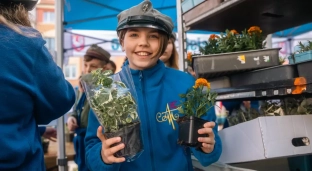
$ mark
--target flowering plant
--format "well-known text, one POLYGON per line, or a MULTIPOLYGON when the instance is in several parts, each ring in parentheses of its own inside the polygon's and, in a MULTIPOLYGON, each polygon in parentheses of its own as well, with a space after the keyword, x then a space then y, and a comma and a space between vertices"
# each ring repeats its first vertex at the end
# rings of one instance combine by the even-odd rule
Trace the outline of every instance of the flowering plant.
POLYGON ((266 46, 264 42, 265 38, 262 33, 262 30, 257 26, 253 26, 246 30, 246 29, 239 34, 236 30, 226 30, 225 33, 220 33, 220 37, 214 34, 211 35, 207 42, 206 42, 204 47, 200 47, 200 52, 205 55, 223 53, 225 53, 243 51, 262 49, 266 46))
POLYGON ((187 61, 188 66, 192 66, 192 52, 188 52, 187 55, 186 61, 187 61))
POLYGON ((182 98, 181 103, 178 107, 178 111, 186 116, 192 116, 200 118, 202 116, 206 114, 209 109, 213 106, 216 100, 217 94, 217 93, 211 91, 210 88, 210 84, 207 80, 203 78, 200 78, 196 80, 195 85, 191 88, 190 88, 186 94, 182 94, 181 93, 180 98, 182 98))

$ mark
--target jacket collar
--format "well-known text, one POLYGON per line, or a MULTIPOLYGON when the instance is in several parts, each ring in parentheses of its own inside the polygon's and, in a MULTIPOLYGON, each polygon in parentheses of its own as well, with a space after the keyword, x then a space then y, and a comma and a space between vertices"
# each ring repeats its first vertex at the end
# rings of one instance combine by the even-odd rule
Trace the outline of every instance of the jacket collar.
MULTIPOLYGON (((134 82, 136 85, 139 84, 140 81, 144 83, 144 86, 149 87, 154 87, 160 85, 162 81, 165 71, 166 68, 164 63, 160 60, 158 60, 156 65, 151 68, 143 70, 136 70, 130 69, 134 82)), ((125 61, 123 68, 126 67, 128 67, 129 63, 128 61, 125 61)))

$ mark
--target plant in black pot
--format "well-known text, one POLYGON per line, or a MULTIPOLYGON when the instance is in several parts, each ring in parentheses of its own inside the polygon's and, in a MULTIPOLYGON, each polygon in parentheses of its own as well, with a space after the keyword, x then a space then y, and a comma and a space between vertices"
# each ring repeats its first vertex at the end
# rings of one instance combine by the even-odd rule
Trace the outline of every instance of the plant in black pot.
MULTIPOLYGON (((130 70, 128 72, 124 71, 113 75, 111 71, 103 71, 100 69, 94 71, 89 74, 82 76, 83 85, 90 105, 96 116, 99 122, 104 128, 104 134, 106 138, 121 137, 121 143, 125 143, 125 148, 114 154, 117 157, 125 157, 128 162, 134 160, 143 152, 143 145, 141 136, 139 116, 137 112, 136 95, 134 84, 131 77, 130 70)), ((117 143, 112 146, 118 145, 117 143)))
POLYGON ((41 137, 41 141, 43 149, 44 154, 46 154, 48 151, 49 144, 49 140, 44 138, 45 137, 41 137))
POLYGON ((210 90, 210 83, 206 79, 200 78, 196 80, 196 81, 194 86, 188 90, 187 94, 181 94, 180 96, 182 100, 178 107, 178 112, 184 116, 178 118, 177 122, 179 126, 179 135, 178 144, 186 146, 195 147, 201 147, 201 143, 197 142, 199 137, 209 136, 205 135, 198 134, 198 130, 204 127, 204 124, 209 121, 200 118, 205 116, 210 108, 213 107, 216 100, 217 94, 210 90))

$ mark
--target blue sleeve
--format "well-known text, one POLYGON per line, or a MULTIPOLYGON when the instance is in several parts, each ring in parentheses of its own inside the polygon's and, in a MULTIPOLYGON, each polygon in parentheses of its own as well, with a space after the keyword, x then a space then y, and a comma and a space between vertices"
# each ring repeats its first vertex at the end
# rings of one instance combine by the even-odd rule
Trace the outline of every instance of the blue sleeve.
MULTIPOLYGON (((221 140, 218 134, 218 127, 217 122, 215 126, 213 129, 215 136, 215 145, 214 149, 211 153, 207 154, 201 151, 196 150, 195 148, 191 148, 192 151, 194 155, 198 160, 201 164, 201 165, 205 167, 210 165, 218 161, 221 155, 222 149, 222 145, 221 140)), ((216 120, 216 116, 215 111, 213 106, 208 112, 208 115, 204 116, 202 119, 215 122, 216 120)))
POLYGON ((101 153, 102 144, 100 140, 98 139, 97 134, 97 130, 100 125, 92 110, 90 110, 88 119, 88 123, 87 132, 85 138, 85 143, 86 159, 86 163, 88 167, 91 171, 100 171, 98 170, 105 171, 118 171, 120 167, 120 163, 112 164, 109 165, 104 163, 102 160, 101 153))
POLYGON ((259 102, 260 101, 252 101, 250 102, 251 108, 258 110, 259 110, 260 105, 259 102))
POLYGON ((69 82, 65 79, 62 71, 56 64, 53 60, 52 57, 43 44, 37 53, 37 54, 33 70, 34 80, 34 89, 33 87, 34 95, 34 112, 38 126, 40 124, 44 125, 58 118, 63 115, 70 110, 73 105, 75 101, 75 93, 73 88, 69 82))
POLYGON ((41 136, 45 133, 46 129, 46 127, 44 126, 40 126, 38 127, 40 135, 41 136))

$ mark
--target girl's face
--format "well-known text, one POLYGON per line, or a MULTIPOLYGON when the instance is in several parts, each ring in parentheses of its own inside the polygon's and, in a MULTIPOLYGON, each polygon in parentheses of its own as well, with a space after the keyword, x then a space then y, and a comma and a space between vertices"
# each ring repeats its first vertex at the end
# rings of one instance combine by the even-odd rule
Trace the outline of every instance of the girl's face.
POLYGON ((168 61, 172 54, 173 48, 173 43, 172 39, 169 39, 167 47, 165 53, 160 57, 160 61, 161 60, 165 63, 168 61))
POLYGON ((129 61, 130 68, 133 69, 138 70, 142 70, 150 68, 156 65, 157 61, 160 57, 156 55, 160 47, 159 43, 160 41, 160 36, 161 36, 156 29, 146 28, 130 28, 132 29, 128 29, 121 44, 122 44, 123 51, 124 50, 129 61))

